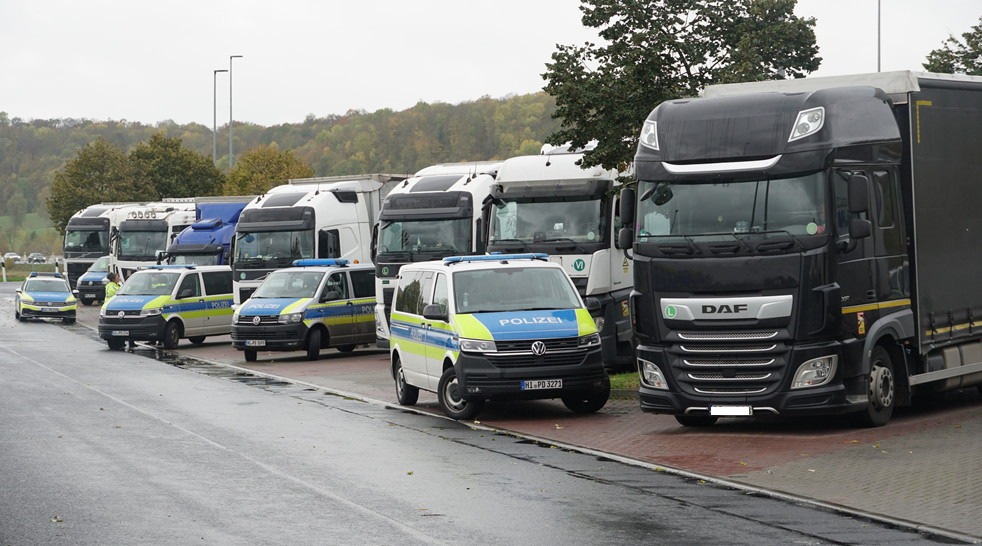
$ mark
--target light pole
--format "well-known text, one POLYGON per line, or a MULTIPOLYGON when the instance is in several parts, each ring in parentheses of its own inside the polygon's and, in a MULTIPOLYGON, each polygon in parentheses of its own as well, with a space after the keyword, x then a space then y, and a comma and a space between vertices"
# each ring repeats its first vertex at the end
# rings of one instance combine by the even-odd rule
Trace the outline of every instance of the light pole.
POLYGON ((242 58, 242 55, 233 55, 229 57, 229 111, 230 115, 229 122, 229 172, 234 164, 232 131, 233 120, 232 99, 232 62, 234 58, 242 58))
POLYGON ((228 70, 222 69, 213 70, 213 164, 215 164, 217 160, 217 74, 220 73, 228 72, 228 70))

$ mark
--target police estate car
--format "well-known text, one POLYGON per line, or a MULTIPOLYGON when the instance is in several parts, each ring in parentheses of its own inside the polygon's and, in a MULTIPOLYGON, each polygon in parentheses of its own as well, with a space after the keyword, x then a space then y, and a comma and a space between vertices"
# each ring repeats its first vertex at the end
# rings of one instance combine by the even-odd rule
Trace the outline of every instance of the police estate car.
POLYGON ((15 318, 19 321, 24 321, 30 318, 57 318, 68 324, 76 322, 77 300, 67 281, 58 273, 45 273, 31 272, 22 285, 15 293, 15 318))
POLYGON ((255 361, 259 350, 289 351, 306 349, 308 361, 317 359, 322 348, 336 347, 341 352, 351 352, 357 344, 375 343, 374 311, 375 297, 374 265, 349 265, 347 260, 323 259, 296 260, 293 267, 272 272, 249 298, 235 312, 232 329, 232 342, 234 347, 243 351, 246 361, 255 361))
POLYGON ((399 404, 414 405, 421 389, 436 392, 442 410, 454 419, 472 419, 480 412, 486 400, 560 398, 571 411, 585 413, 601 410, 610 396, 610 383, 604 367, 596 325, 560 264, 549 262, 546 254, 522 254, 458 257, 406 265, 401 269, 391 312, 391 369, 399 404))
POLYGON ((110 256, 102 256, 96 260, 88 270, 78 278, 76 286, 79 300, 85 305, 89 305, 104 301, 105 297, 105 287, 108 282, 108 277, 110 262, 110 256))
POLYGON ((127 279, 114 297, 106 301, 101 308, 98 329, 100 338, 106 340, 111 350, 122 349, 127 341, 160 341, 167 350, 177 347, 180 339, 185 338, 196 344, 202 343, 207 336, 228 334, 231 329, 233 296, 232 291, 232 273, 229 266, 207 266, 182 265, 178 266, 153 266, 137 271, 127 279))

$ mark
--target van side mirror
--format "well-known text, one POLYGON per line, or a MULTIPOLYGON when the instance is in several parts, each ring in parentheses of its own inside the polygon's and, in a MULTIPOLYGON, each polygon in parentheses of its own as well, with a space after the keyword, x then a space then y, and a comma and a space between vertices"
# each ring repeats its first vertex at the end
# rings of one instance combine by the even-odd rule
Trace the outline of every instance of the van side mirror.
POLYGON ((193 290, 189 288, 187 288, 180 291, 177 296, 177 299, 184 299, 189 298, 193 296, 193 290))
POLYGON ((625 187, 620 190, 620 200, 619 204, 620 220, 623 225, 633 225, 635 218, 636 196, 635 188, 625 187))
POLYGON ((869 207, 869 181, 865 175, 851 175, 848 181, 848 189, 849 211, 853 213, 860 213, 868 211, 869 207))
POLYGON ((849 227, 849 235, 852 240, 857 240, 866 238, 871 236, 872 232, 871 222, 864 219, 854 218, 850 220, 849 227))
POLYGON ((429 304, 424 307, 422 314, 424 318, 430 320, 438 320, 446 322, 448 319, 448 315, 444 306, 439 304, 429 304))
POLYGON ((623 227, 618 232, 616 244, 616 249, 629 249, 633 247, 634 239, 634 229, 629 227, 623 227))
POLYGON ((587 297, 584 302, 586 307, 588 311, 596 311, 601 310, 602 306, 598 298, 592 297, 587 297))
POLYGON ((320 302, 324 302, 333 301, 341 299, 341 294, 337 291, 332 290, 327 292, 320 298, 320 302))

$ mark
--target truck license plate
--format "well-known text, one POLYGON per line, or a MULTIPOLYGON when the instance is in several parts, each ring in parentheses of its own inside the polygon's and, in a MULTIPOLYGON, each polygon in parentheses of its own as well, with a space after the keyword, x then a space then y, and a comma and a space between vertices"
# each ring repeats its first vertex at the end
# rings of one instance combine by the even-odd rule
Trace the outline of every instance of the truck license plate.
POLYGON ((554 389, 562 388, 562 379, 551 379, 549 380, 530 380, 522 381, 522 390, 531 390, 554 389))
POLYGON ((751 406, 710 406, 710 416, 722 416, 726 417, 731 416, 750 416, 753 414, 753 410, 751 406))
POLYGON ((260 347, 265 346, 266 343, 265 340, 246 340, 244 345, 251 347, 260 347))
POLYGON ((129 331, 117 330, 115 330, 111 332, 112 337, 113 336, 118 336, 122 337, 129 336, 129 331))

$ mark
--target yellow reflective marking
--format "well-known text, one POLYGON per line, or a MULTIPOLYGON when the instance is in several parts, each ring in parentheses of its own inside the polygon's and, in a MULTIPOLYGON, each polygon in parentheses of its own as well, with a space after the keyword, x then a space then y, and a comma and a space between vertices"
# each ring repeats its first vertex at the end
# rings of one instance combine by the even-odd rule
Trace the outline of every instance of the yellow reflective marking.
POLYGON ((842 313, 846 314, 885 309, 896 307, 908 306, 912 305, 910 299, 902 299, 898 300, 894 300, 869 304, 844 307, 842 309, 842 313))
POLYGON ((920 107, 923 106, 927 107, 933 105, 932 101, 928 100, 917 100, 915 102, 916 114, 915 112, 916 122, 916 133, 917 143, 920 144, 921 142, 921 128, 920 107))

